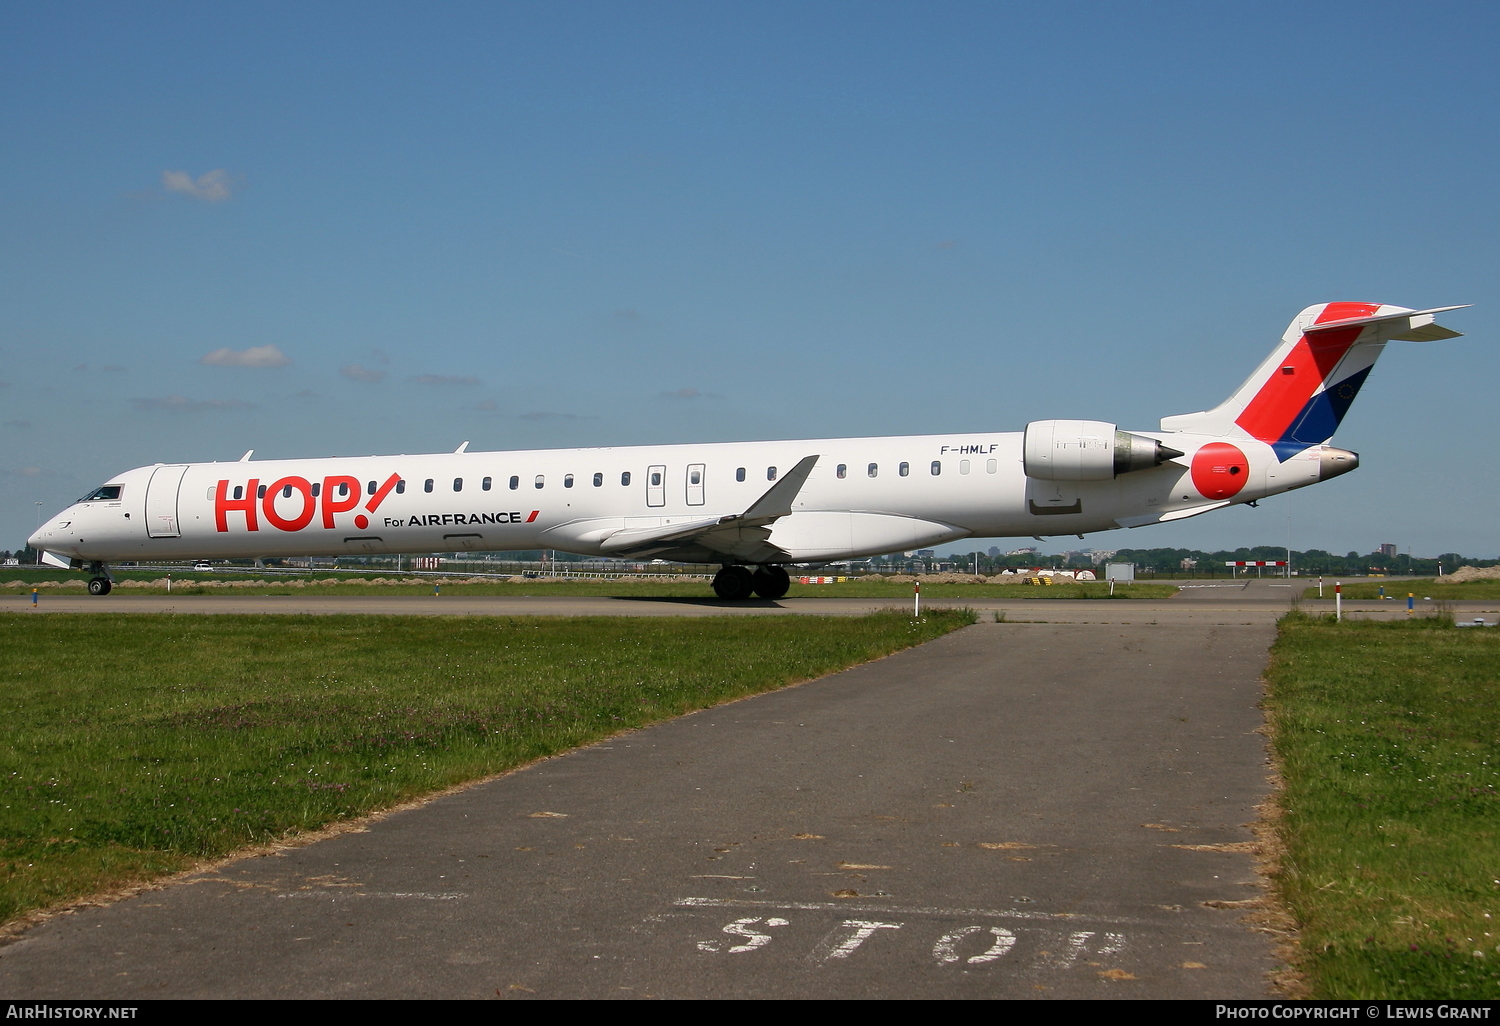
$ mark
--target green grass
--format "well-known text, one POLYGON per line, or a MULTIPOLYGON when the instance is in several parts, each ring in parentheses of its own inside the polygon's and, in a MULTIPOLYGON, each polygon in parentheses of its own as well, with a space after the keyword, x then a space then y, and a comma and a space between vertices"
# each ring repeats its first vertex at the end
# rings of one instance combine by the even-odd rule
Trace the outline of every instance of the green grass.
MULTIPOLYGON (((1426 596, 1436 600, 1500 600, 1500 580, 1480 580, 1458 583, 1428 579, 1402 579, 1381 581, 1377 579, 1342 583, 1342 593, 1345 599, 1371 600, 1379 598, 1379 588, 1384 587, 1386 596, 1404 604, 1408 593, 1412 593, 1419 602, 1426 596)), ((1324 600, 1332 602, 1334 596, 1333 579, 1325 581, 1324 600)), ((1313 587, 1303 592, 1303 598, 1318 599, 1318 589, 1313 587)))
MULTIPOLYGON (((199 595, 433 595, 433 582, 413 578, 398 584, 372 584, 347 574, 289 577, 279 580, 232 574, 173 574, 172 594, 199 595)), ((452 583, 466 578, 459 573, 440 586, 443 596, 541 596, 713 598, 709 581, 617 580, 536 580, 521 582, 452 583)), ((968 584, 923 584, 923 597, 983 601, 995 599, 1161 599, 1177 594, 1176 585, 1148 583, 1118 584, 1112 597, 1107 582, 1073 582, 1048 586, 968 584)), ((887 598, 894 601, 909 600, 913 585, 884 581, 854 579, 829 585, 792 584, 788 598, 887 598)), ((46 580, 56 583, 42 588, 42 594, 83 594, 87 583, 85 575, 60 571, 11 572, 0 576, 0 595, 28 596, 32 585, 46 580)), ((148 583, 164 579, 162 571, 116 573, 116 595, 166 595, 165 585, 146 587, 118 587, 125 581, 148 583)))
POLYGON ((1449 618, 1389 622, 1347 621, 1341 624, 1294 613, 1283 619, 1268 673, 1268 706, 1285 783, 1283 828, 1287 851, 1279 877, 1280 888, 1301 929, 1302 962, 1316 998, 1500 998, 1500 662, 1500 630, 1453 629, 1449 618))
POLYGON ((918 621, 892 612, 863 617, 587 618, 458 618, 0 614, 0 920, 183 868, 194 862, 384 807, 662 719, 822 675, 926 641, 973 621, 968 611, 933 611, 918 621))

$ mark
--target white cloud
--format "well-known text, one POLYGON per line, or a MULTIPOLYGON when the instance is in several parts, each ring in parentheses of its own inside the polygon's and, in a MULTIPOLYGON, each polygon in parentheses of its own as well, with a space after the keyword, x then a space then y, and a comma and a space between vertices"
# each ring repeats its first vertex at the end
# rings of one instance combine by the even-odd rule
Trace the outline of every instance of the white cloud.
POLYGON ((428 384, 470 386, 482 384, 477 377, 454 375, 424 374, 410 378, 414 383, 428 384))
POLYGON ((375 383, 381 381, 386 375, 386 371, 366 368, 356 363, 342 367, 340 371, 341 375, 352 380, 369 383, 375 383))
POLYGON ((138 398, 131 400, 137 410, 163 410, 171 412, 197 412, 254 409, 253 404, 238 400, 193 400, 176 394, 164 397, 150 398, 138 398))
POLYGON ((554 420, 592 420, 597 418, 590 416, 563 412, 543 411, 532 411, 519 415, 521 419, 531 421, 554 420))
POLYGON ((162 185, 167 190, 181 193, 210 202, 218 202, 228 199, 231 195, 228 171, 222 168, 209 171, 195 179, 186 171, 162 171, 162 185))
POLYGON ((290 365, 292 361, 287 357, 273 344, 249 348, 240 352, 226 347, 215 350, 202 357, 199 362, 205 365, 235 367, 262 368, 272 368, 290 365))

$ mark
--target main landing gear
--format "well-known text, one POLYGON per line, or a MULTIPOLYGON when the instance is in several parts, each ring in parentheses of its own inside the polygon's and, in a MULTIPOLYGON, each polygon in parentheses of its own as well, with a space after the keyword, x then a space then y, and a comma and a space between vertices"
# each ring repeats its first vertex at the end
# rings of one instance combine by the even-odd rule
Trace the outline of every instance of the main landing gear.
POLYGON ((88 585, 88 590, 91 595, 100 596, 109 594, 112 589, 112 579, 106 566, 101 562, 89 563, 88 570, 91 575, 88 585))
POLYGON ((753 594, 772 600, 782 598, 789 591, 790 579, 788 572, 781 566, 762 566, 753 570, 741 565, 730 565, 722 568, 715 576, 712 585, 718 597, 725 600, 735 601, 747 599, 753 594))

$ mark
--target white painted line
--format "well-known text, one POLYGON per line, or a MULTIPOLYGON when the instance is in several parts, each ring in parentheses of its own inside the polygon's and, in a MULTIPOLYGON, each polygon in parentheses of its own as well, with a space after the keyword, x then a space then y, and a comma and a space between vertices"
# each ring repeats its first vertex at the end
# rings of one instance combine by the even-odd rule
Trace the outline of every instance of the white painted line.
POLYGON ((371 892, 347 890, 309 890, 292 892, 278 893, 276 898, 344 898, 349 897, 429 900, 455 900, 466 898, 467 894, 456 892, 371 892))
POLYGON ((1054 913, 965 908, 953 909, 934 907, 907 907, 840 902, 782 902, 694 897, 676 899, 673 904, 679 907, 730 908, 855 912, 867 912, 897 915, 937 916, 958 918, 981 917, 1053 922, 1061 920, 1081 920, 1104 923, 1129 924, 1143 924, 1147 921, 1125 917, 1067 913, 1054 913))

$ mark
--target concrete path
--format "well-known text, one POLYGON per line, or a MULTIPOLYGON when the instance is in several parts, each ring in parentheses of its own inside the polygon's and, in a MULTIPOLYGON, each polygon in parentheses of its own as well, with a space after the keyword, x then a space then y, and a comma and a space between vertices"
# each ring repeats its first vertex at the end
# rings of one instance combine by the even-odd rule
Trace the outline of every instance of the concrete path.
MULTIPOLYGON (((237 862, 125 901, 56 918, 0 951, 0 991, 14 998, 313 997, 1263 997, 1273 958, 1268 938, 1244 925, 1238 905, 1261 894, 1244 843, 1266 788, 1258 681, 1275 628, 1258 610, 1214 623, 987 623, 829 678, 686 717, 536 765, 313 845, 237 862)), ((1090 602, 1098 613, 1138 604, 1090 602)))

